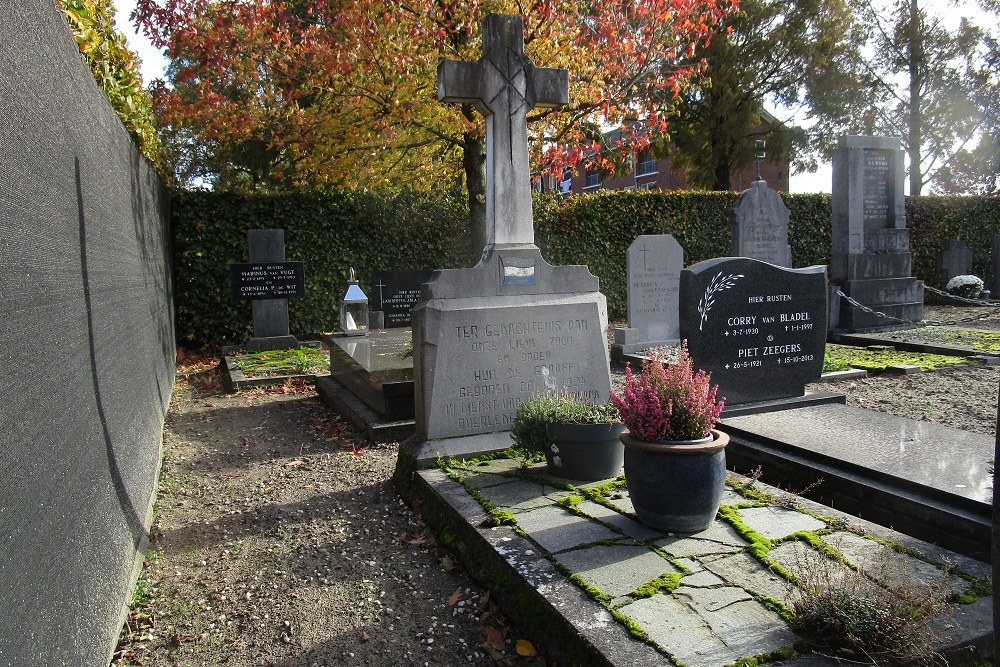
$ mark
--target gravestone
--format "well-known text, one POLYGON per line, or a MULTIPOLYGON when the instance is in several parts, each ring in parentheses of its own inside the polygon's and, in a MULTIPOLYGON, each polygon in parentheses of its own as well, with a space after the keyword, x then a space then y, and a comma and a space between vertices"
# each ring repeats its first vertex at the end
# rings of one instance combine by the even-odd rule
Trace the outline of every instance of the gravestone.
POLYGON ((374 271, 372 275, 372 309, 383 313, 385 328, 411 327, 411 311, 420 298, 420 285, 430 279, 433 271, 374 271))
POLYGON ((434 451, 461 456, 509 447, 509 432, 519 401, 547 390, 558 390, 602 402, 607 400, 610 392, 606 300, 598 290, 598 279, 584 266, 553 266, 545 262, 534 242, 525 115, 535 106, 558 106, 568 102, 568 71, 536 68, 523 52, 523 26, 520 16, 489 15, 483 25, 484 56, 476 63, 442 61, 438 71, 438 96, 442 101, 474 104, 487 118, 487 242, 480 262, 472 268, 439 270, 422 288, 421 300, 413 310, 414 374, 416 409, 416 460, 433 463, 434 451))
POLYGON ((288 297, 304 296, 304 264, 300 262, 285 262, 284 231, 279 229, 264 230, 248 230, 247 237, 249 262, 230 265, 231 286, 234 298, 247 298, 252 300, 253 337, 244 344, 246 351, 258 351, 272 349, 296 349, 300 346, 297 339, 289 334, 288 297))
POLYGON ((903 198, 903 155, 898 138, 847 136, 841 137, 833 158, 832 235, 833 247, 829 281, 848 296, 870 308, 890 316, 886 318, 864 311, 841 298, 836 318, 838 328, 853 331, 899 326, 920 321, 923 315, 923 283, 912 276, 912 264, 903 198))
POLYGON ((791 250, 788 240, 789 210, 778 193, 767 186, 766 181, 757 180, 739 196, 734 206, 729 212, 732 256, 753 258, 779 266, 792 267, 791 250))
POLYGON ((971 273, 973 260, 972 253, 967 244, 964 240, 950 240, 946 249, 939 252, 938 263, 942 288, 946 286, 951 279, 960 275, 967 275, 971 273))
POLYGON ((727 397, 726 406, 802 396, 806 384, 817 380, 822 373, 827 331, 827 283, 825 266, 790 269, 747 258, 717 258, 698 263, 681 271, 680 287, 680 336, 686 340, 696 366, 712 373, 712 382, 720 384, 719 395, 727 397))
POLYGON ((638 236, 630 246, 626 254, 628 327, 614 329, 614 349, 616 353, 625 354, 640 353, 652 347, 675 344, 679 339, 678 310, 678 299, 680 272, 683 267, 683 249, 670 234, 638 236))

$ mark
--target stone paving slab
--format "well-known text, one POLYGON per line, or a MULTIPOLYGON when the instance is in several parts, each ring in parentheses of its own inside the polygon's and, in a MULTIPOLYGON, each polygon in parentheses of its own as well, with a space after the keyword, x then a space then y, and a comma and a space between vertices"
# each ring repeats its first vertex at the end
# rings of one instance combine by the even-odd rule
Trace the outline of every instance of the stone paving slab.
MULTIPOLYGON (((425 521, 454 535, 463 522, 465 538, 454 547, 471 572, 490 588, 511 620, 521 619, 529 636, 543 651, 560 655, 560 664, 630 665, 679 664, 688 667, 716 667, 798 646, 798 638, 778 611, 789 613, 801 591, 786 577, 823 563, 835 581, 849 566, 817 550, 816 544, 829 544, 846 562, 864 567, 889 551, 905 566, 905 575, 923 581, 945 580, 949 591, 967 590, 973 578, 989 578, 990 566, 735 475, 731 480, 771 495, 770 506, 727 487, 725 501, 731 515, 721 514, 705 532, 679 536, 645 527, 635 518, 624 484, 575 487, 545 478, 538 470, 527 471, 531 479, 486 479, 526 472, 513 465, 491 462, 490 470, 474 469, 456 472, 452 480, 441 469, 412 472, 437 499, 438 512, 424 511, 425 521), (467 487, 512 515, 516 526, 485 527, 491 509, 479 504, 467 487), (475 564, 491 553, 514 572, 514 580, 498 575, 495 566, 479 573, 475 564), (534 610, 524 617, 526 596, 549 611, 534 610), (948 561, 953 572, 946 575, 936 565, 948 561), (742 524, 760 535, 741 534, 742 524), (539 624, 539 614, 549 614, 549 622, 539 624), (885 543, 907 552, 902 556, 885 543), (525 588, 518 594, 517 579, 525 588)), ((985 597, 972 605, 955 606, 935 620, 942 642, 954 650, 977 642, 984 647, 992 638, 991 600, 985 597)), ((805 667, 836 664, 823 657, 805 653, 776 664, 805 667)))

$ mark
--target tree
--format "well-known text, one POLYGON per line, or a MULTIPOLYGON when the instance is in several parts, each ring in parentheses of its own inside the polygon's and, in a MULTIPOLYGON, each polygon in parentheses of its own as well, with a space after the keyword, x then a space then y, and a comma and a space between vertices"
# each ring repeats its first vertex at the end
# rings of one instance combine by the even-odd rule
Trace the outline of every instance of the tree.
MULTIPOLYGON (((690 57, 696 47, 710 40, 713 25, 730 11, 735 0, 594 0, 586 4, 565 0, 534 0, 532 4, 447 0, 347 0, 341 3, 315 0, 139 0, 135 17, 154 43, 165 49, 172 61, 168 72, 172 87, 158 86, 155 99, 165 127, 186 127, 196 139, 216 147, 200 169, 217 173, 216 186, 257 188, 395 185, 426 187, 464 183, 469 198, 471 227, 480 230, 484 219, 484 124, 471 105, 444 105, 435 99, 437 65, 443 59, 476 60, 480 55, 479 27, 486 12, 515 12, 524 15, 526 50, 537 66, 570 68, 572 104, 566 109, 537 109, 529 116, 534 159, 556 172, 589 156, 607 168, 613 163, 594 153, 600 125, 623 125, 626 140, 642 146, 664 130, 676 95, 696 77, 698 66, 690 57)), ((474 250, 482 249, 481 237, 471 241, 474 250)))
POLYGON ((114 109, 140 151, 155 165, 161 164, 151 98, 143 87, 138 56, 128 48, 127 40, 114 26, 115 7, 112 0, 56 0, 56 4, 64 14, 76 40, 78 48, 98 84, 107 95, 114 109))
MULTIPOLYGON (((752 163, 755 150, 756 129, 760 122, 765 103, 783 107, 810 106, 815 102, 820 102, 829 88, 830 78, 836 76, 837 66, 857 45, 858 34, 851 11, 844 0, 742 0, 739 12, 727 17, 718 36, 695 52, 706 64, 704 85, 691 87, 682 93, 676 115, 671 121, 670 137, 676 148, 671 154, 674 163, 684 171, 692 185, 718 190, 730 190, 730 173, 752 163)), ((767 139, 767 155, 773 160, 806 149, 806 133, 780 124, 767 139)), ((808 155, 800 154, 796 163, 801 167, 811 166, 808 155)))
POLYGON ((950 175, 967 167, 970 150, 975 148, 983 126, 983 109, 976 103, 977 91, 981 99, 996 87, 996 74, 987 61, 987 33, 964 18, 956 28, 950 30, 941 17, 929 15, 917 0, 894 0, 886 6, 878 6, 871 0, 857 0, 857 13, 866 29, 866 46, 849 62, 855 84, 841 87, 839 93, 829 97, 828 114, 819 125, 817 135, 828 153, 836 136, 846 133, 900 136, 909 159, 908 178, 910 194, 920 194, 928 184, 940 191, 958 183, 950 175))

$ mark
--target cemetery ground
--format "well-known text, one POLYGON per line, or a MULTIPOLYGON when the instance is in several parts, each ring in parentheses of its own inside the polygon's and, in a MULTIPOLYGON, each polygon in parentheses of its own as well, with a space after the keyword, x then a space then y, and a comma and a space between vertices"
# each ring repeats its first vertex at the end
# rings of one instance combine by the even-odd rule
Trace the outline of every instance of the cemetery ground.
MULTIPOLYGON (((420 507, 406 506, 390 479, 396 462, 397 445, 368 445, 319 401, 312 386, 296 382, 225 393, 216 358, 181 358, 164 434, 164 455, 148 553, 113 665, 442 665, 545 665, 517 627, 511 626, 482 587, 475 583, 421 521, 420 507)), ((911 375, 876 375, 837 383, 831 388, 846 393, 849 404, 993 435, 1000 367, 965 366, 911 375)), ((989 316, 969 326, 1000 332, 1000 314, 989 309, 927 307, 927 319, 962 318, 981 313, 989 316)), ((612 368, 619 382, 622 368, 612 368)))

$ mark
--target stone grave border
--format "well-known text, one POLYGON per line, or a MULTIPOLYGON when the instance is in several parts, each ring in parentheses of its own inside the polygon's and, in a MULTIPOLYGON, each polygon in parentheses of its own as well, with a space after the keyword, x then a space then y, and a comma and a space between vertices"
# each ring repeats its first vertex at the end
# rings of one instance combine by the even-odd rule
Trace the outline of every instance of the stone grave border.
MULTIPOLYGON (((317 374, 298 374, 280 375, 263 378, 247 378, 243 372, 235 365, 235 357, 247 351, 243 345, 235 345, 233 346, 222 346, 221 351, 220 368, 223 374, 223 380, 226 391, 231 393, 247 388, 265 386, 281 385, 290 380, 299 380, 312 384, 317 383, 317 374)), ((321 349, 320 341, 300 341, 299 346, 321 349)))
MULTIPOLYGON (((572 572, 552 561, 552 556, 513 525, 490 526, 490 515, 471 491, 437 467, 420 470, 414 458, 400 455, 394 475, 394 484, 408 503, 420 502, 425 523, 456 553, 472 576, 491 592, 505 614, 519 626, 536 630, 528 638, 544 646, 549 657, 568 664, 613 665, 660 665, 669 659, 652 645, 632 635, 627 627, 576 583, 572 572)), ((949 559, 956 570, 981 579, 990 577, 990 565, 949 552, 892 530, 729 472, 727 476, 727 493, 734 493, 728 482, 747 485, 787 503, 794 503, 803 516, 819 517, 828 524, 848 525, 866 535, 894 543, 937 563, 949 559)), ((986 597, 971 605, 961 605, 953 612, 961 617, 960 622, 950 616, 939 620, 945 628, 949 622, 966 630, 963 638, 935 648, 949 660, 967 660, 992 650, 992 598, 986 597)), ((810 654, 780 664, 808 667, 839 664, 810 654)), ((608 524, 590 516, 591 522, 607 528, 608 524)), ((487 466, 503 465, 504 460, 493 460, 487 466)), ((555 482, 543 475, 538 482, 555 482)), ((624 544, 633 543, 623 531, 624 544)), ((550 505, 558 508, 557 499, 549 499, 550 505)), ((568 490, 550 494, 569 496, 568 490)))

